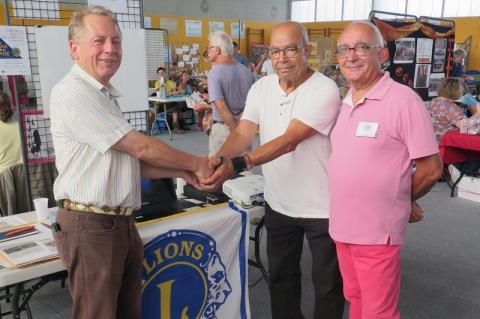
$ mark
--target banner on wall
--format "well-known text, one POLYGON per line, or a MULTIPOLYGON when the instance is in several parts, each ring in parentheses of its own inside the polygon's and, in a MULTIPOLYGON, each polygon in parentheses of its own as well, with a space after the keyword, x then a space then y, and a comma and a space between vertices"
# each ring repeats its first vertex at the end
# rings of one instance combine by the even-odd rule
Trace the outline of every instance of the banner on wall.
POLYGON ((22 26, 0 26, 0 75, 29 75, 31 74, 29 53, 26 32, 26 28, 22 26))
POLYGON ((232 39, 244 39, 245 37, 245 23, 242 21, 238 21, 240 22, 232 22, 231 25, 231 35, 232 39))
POLYGON ((202 21, 198 20, 185 20, 185 36, 188 37, 201 37, 202 35, 202 21))
POLYGON ((170 217, 159 222, 138 226, 144 241, 143 275, 142 288, 142 319, 211 318, 239 318, 246 319, 250 318, 248 298, 247 266, 248 248, 248 217, 246 212, 223 205, 205 209, 170 217))
POLYGON ((209 21, 209 35, 210 33, 219 32, 224 32, 224 22, 220 21, 209 21))

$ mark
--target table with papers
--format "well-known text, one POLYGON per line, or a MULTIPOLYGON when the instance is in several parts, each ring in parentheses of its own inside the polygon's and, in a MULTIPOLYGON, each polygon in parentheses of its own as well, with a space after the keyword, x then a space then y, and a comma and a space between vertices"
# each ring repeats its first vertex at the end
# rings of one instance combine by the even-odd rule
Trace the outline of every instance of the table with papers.
MULTIPOLYGON (((198 315, 214 309, 217 318, 230 318, 234 312, 239 314, 234 317, 249 319, 250 315, 248 299, 248 249, 249 231, 248 222, 250 214, 243 210, 229 208, 227 204, 222 204, 193 210, 159 219, 137 224, 145 248, 144 275, 142 293, 142 307, 148 311, 144 310, 143 318, 158 318, 160 307, 158 300, 169 298, 172 314, 187 307, 198 315), (162 294, 158 287, 172 280, 176 280, 176 287, 167 294, 162 294), (163 254, 160 262, 158 251, 163 254), (194 304, 189 304, 192 299, 194 304)), ((13 318, 20 318, 20 312, 26 309, 29 298, 42 286, 52 278, 65 276, 65 269, 61 261, 57 258, 17 268, 0 268, 0 287, 14 289, 11 297, 13 318), (31 285, 29 281, 34 279, 39 281, 31 285), (24 285, 30 285, 34 288, 24 289, 24 285), (22 295, 24 300, 20 302, 22 295)), ((35 223, 35 213, 15 214, 26 223, 35 223)), ((24 241, 35 239, 33 235, 15 240, 24 241)), ((52 237, 50 232, 40 236, 52 237)))

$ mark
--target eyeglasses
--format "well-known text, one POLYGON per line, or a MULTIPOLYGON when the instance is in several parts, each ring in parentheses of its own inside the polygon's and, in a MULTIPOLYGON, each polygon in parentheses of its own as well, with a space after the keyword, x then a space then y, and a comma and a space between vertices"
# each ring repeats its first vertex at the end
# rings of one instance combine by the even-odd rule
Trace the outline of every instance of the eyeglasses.
POLYGON ((356 44, 353 48, 347 45, 342 45, 338 47, 337 46, 336 52, 337 56, 341 58, 346 58, 349 53, 352 49, 354 51, 356 55, 360 56, 364 56, 368 53, 369 49, 376 47, 381 47, 381 45, 375 44, 377 45, 372 45, 370 46, 364 43, 358 43, 360 44, 356 44))
POLYGON ((211 48, 218 48, 218 46, 217 46, 211 45, 213 46, 208 46, 206 51, 208 52, 211 48))
POLYGON ((280 54, 282 51, 287 58, 292 58, 297 56, 299 49, 303 48, 304 46, 302 45, 300 46, 290 46, 283 49, 273 48, 268 49, 268 52, 271 58, 273 59, 277 59, 280 55, 280 54))

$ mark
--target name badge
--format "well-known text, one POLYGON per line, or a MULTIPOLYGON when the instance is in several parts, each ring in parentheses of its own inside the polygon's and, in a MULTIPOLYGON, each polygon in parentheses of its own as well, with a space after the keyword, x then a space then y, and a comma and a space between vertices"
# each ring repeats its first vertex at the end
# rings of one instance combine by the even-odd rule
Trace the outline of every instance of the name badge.
POLYGON ((373 122, 360 122, 357 127, 356 136, 363 137, 376 137, 376 136, 378 129, 379 123, 373 122))

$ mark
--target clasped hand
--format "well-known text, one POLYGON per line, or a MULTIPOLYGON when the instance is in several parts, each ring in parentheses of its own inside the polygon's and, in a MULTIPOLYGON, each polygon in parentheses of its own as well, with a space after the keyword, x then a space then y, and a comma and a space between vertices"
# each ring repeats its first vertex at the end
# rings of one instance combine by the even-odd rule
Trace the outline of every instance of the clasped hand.
POLYGON ((232 162, 228 159, 221 157, 214 157, 208 158, 202 158, 199 168, 195 174, 196 180, 194 180, 192 184, 188 179, 187 181, 195 187, 200 190, 207 191, 214 191, 221 187, 224 181, 232 177, 233 173, 233 169, 232 162))

